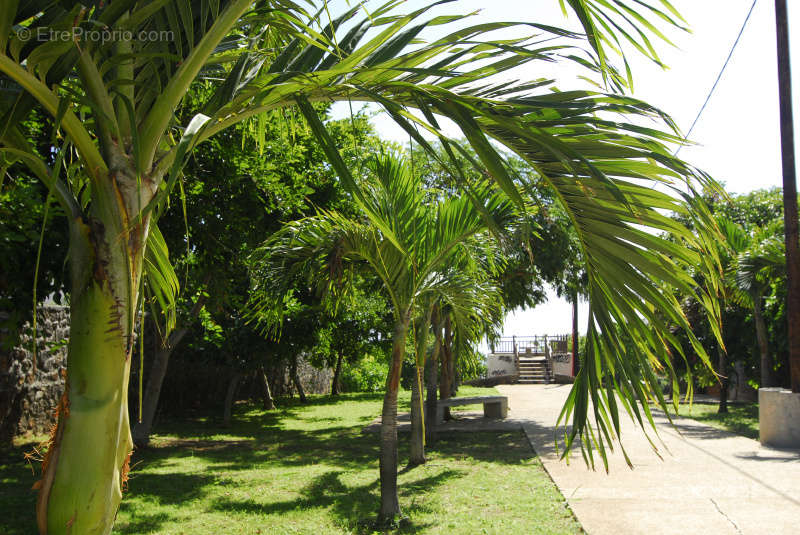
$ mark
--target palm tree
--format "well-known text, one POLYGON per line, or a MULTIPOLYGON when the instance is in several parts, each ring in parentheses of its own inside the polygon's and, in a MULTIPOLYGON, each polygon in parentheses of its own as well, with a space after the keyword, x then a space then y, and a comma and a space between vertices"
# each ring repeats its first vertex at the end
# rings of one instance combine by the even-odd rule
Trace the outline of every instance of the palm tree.
POLYGON ((752 245, 746 250, 740 254, 737 260, 735 277, 739 287, 749 298, 748 300, 752 308, 760 354, 760 363, 761 387, 773 387, 774 381, 772 374, 773 363, 769 352, 767 328, 763 313, 763 298, 773 283, 778 280, 786 278, 786 264, 785 241, 780 239, 781 231, 775 225, 759 231, 754 237, 752 245))
POLYGON ((447 286, 440 286, 436 292, 429 292, 419 296, 414 317, 415 377, 412 381, 411 398, 411 429, 409 467, 426 463, 425 444, 430 439, 435 428, 437 375, 436 367, 442 343, 443 314, 450 318, 458 333, 467 335, 458 337, 459 342, 465 345, 473 345, 479 342, 481 336, 475 336, 479 331, 482 335, 487 329, 487 325, 499 324, 503 313, 502 296, 496 280, 497 271, 502 265, 503 260, 491 249, 486 239, 466 241, 462 246, 468 252, 459 259, 450 258, 446 270, 450 274, 447 286), (433 333, 433 344, 428 357, 429 339, 433 333), (423 393, 427 389, 427 403, 423 403, 423 393))
MULTIPOLYGON (((513 199, 519 199, 512 178, 490 138, 506 146, 532 165, 561 200, 579 232, 583 254, 587 259, 596 343, 611 353, 589 355, 597 364, 578 381, 567 412, 575 418, 572 437, 587 438, 586 401, 592 391, 597 423, 615 419, 618 410, 595 394, 609 370, 649 368, 652 355, 667 357, 652 308, 663 307, 677 317, 680 308, 662 293, 661 280, 680 286, 679 264, 703 261, 713 271, 713 257, 701 254, 713 237, 694 194, 684 195, 677 182, 708 182, 704 175, 672 156, 667 144, 680 141, 668 116, 642 102, 622 95, 631 78, 614 67, 626 42, 659 63, 649 36, 662 34, 655 25, 681 27, 682 21, 667 0, 571 0, 563 2, 580 21, 585 34, 529 23, 492 23, 460 28, 430 43, 418 40, 425 27, 458 21, 464 17, 425 17, 429 7, 398 15, 399 0, 391 0, 355 20, 364 9, 360 4, 331 21, 325 1, 312 15, 290 0, 191 0, 177 4, 162 0, 133 0, 70 2, 7 0, 0 7, 0 154, 4 165, 25 164, 47 185, 70 224, 71 336, 68 352, 67 386, 38 487, 37 522, 41 533, 109 533, 121 499, 131 452, 127 389, 137 313, 144 298, 143 279, 148 279, 149 297, 173 308, 177 285, 156 225, 194 147, 240 121, 253 121, 253 135, 259 137, 258 116, 287 108, 300 110, 347 188, 358 191, 313 107, 313 102, 376 101, 427 150, 429 146, 417 129, 433 132, 452 152, 460 149, 440 130, 438 117, 449 117, 460 127, 493 180, 513 199), (490 78, 528 62, 574 61, 601 79, 608 92, 553 91, 553 80, 510 82, 490 78), (60 145, 40 155, 27 142, 23 125, 32 112, 48 115, 60 145), (627 324, 642 357, 625 362, 610 324, 627 324), (662 217, 659 209, 687 211, 701 218, 698 237, 662 217), (487 41, 486 33, 513 25, 531 29, 530 39, 487 41), (668 245, 644 230, 648 228, 677 235, 681 245, 668 245), (633 117, 657 119, 673 132, 640 126, 633 117), (192 84, 204 84, 207 90, 200 99, 185 99, 192 84), (646 183, 673 183, 673 194, 654 192, 646 183)), ((618 374, 624 400, 638 399, 646 412, 647 387, 656 385, 654 375, 618 374)))
POLYGON ((450 197, 428 202, 422 182, 401 159, 391 154, 385 154, 374 159, 369 166, 376 180, 358 188, 368 219, 355 220, 336 212, 322 212, 317 216, 287 224, 253 254, 255 317, 266 311, 268 319, 274 321, 274 308, 284 302, 291 283, 299 275, 306 277, 312 286, 331 291, 344 287, 344 280, 355 266, 369 270, 381 280, 392 307, 394 319, 391 359, 382 411, 380 459, 381 505, 379 516, 382 522, 391 522, 400 512, 397 490, 397 397, 408 332, 413 322, 416 337, 417 367, 421 368, 434 302, 443 301, 463 314, 471 313, 473 307, 497 295, 497 290, 491 284, 466 275, 459 266, 472 266, 481 261, 473 256, 476 249, 467 242, 477 234, 487 230, 489 222, 496 228, 503 228, 514 216, 512 204, 485 184, 473 192, 474 202, 466 197, 450 197))
POLYGON ((760 387, 771 387, 773 379, 771 372, 773 364, 769 352, 767 327, 763 314, 763 299, 773 281, 786 277, 785 243, 780 238, 783 234, 783 221, 778 221, 763 228, 756 227, 750 234, 742 227, 729 219, 721 217, 718 220, 731 252, 731 256, 726 274, 726 286, 733 301, 740 305, 750 307, 752 311, 760 357, 760 387))

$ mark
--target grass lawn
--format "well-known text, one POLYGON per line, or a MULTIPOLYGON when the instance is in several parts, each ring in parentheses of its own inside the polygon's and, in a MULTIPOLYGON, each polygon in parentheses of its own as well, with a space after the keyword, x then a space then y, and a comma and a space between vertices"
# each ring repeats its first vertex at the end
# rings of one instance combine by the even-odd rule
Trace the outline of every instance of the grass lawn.
MULTIPOLYGON (((371 526, 378 508, 378 434, 363 434, 360 430, 380 413, 381 394, 348 394, 335 401, 328 397, 312 397, 307 405, 285 401, 278 410, 268 413, 250 404, 237 405, 234 425, 225 429, 217 417, 161 422, 151 448, 133 453, 134 466, 114 532, 118 534, 315 534, 373 534, 371 526)), ((400 470, 400 503, 408 519, 398 532, 449 535, 559 533, 581 533, 580 527, 521 432, 507 433, 456 433, 442 436, 430 453, 427 465, 410 470, 400 470)), ((33 510, 36 495, 30 489, 36 478, 21 456, 32 444, 21 444, 0 453, 0 533, 11 535, 35 533, 33 510)), ((492 389, 464 388, 459 394, 464 396, 497 393, 492 389)), ((407 436, 401 435, 401 469, 407 461, 407 436)), ((409 393, 403 393, 399 410, 408 410, 409 393)))
POLYGON ((758 403, 728 403, 728 414, 718 414, 718 404, 694 403, 690 409, 688 404, 681 404, 679 415, 722 429, 754 439, 758 440, 759 434, 758 403))

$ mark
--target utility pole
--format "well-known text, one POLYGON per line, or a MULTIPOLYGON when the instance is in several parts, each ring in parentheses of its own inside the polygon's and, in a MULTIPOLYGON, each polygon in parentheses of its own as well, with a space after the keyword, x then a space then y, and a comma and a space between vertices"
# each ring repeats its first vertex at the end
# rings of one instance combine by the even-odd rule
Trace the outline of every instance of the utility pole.
POLYGON ((778 66, 780 102, 781 145, 782 149, 783 191, 788 290, 787 295, 787 308, 789 357, 792 391, 800 394, 800 234, 798 230, 798 211, 793 120, 788 21, 787 0, 775 0, 777 31, 778 66))
POLYGON ((572 297, 572 376, 574 377, 577 375, 579 363, 579 342, 578 319, 578 292, 575 290, 572 297))

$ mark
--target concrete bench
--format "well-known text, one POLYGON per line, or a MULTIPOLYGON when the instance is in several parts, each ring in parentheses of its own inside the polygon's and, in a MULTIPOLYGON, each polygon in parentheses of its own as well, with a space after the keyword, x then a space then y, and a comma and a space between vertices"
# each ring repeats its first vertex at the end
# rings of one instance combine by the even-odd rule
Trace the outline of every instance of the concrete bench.
POLYGON ((444 422, 444 412, 446 407, 477 404, 483 404, 484 418, 503 419, 507 417, 508 407, 508 399, 504 396, 477 396, 473 397, 461 397, 438 400, 437 405, 437 422, 444 422))

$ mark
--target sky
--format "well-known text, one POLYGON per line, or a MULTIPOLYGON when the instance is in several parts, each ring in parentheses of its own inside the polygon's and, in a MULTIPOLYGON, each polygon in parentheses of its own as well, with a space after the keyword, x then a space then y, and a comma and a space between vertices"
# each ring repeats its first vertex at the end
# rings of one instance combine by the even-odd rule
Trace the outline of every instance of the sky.
MULTIPOLYGON (((691 136, 696 145, 682 149, 681 157, 721 181, 730 193, 744 193, 755 189, 779 186, 781 182, 780 144, 774 4, 771 0, 757 0, 752 16, 720 83, 691 136)), ((666 32, 675 47, 663 43, 657 48, 662 61, 670 68, 666 70, 632 53, 630 58, 634 79, 633 95, 669 113, 681 129, 686 132, 703 104, 723 64, 752 4, 752 0, 671 0, 688 23, 692 33, 676 31, 666 32)), ((463 13, 481 10, 467 22, 472 24, 496 20, 537 22, 578 29, 574 21, 565 21, 556 0, 497 0, 493 2, 460 0, 438 8, 438 13, 463 13)), ((506 318, 503 336, 568 333, 571 328, 571 306, 550 292, 548 302, 532 310, 515 311, 506 318)), ((524 67, 513 74, 520 79, 557 76, 559 89, 586 88, 585 83, 575 79, 575 70, 568 67, 538 71, 542 64, 533 64, 527 72, 524 67)), ((789 20, 793 73, 800 73, 800 11, 795 2, 789 2, 789 20)), ((380 136, 407 144, 409 137, 384 114, 373 119, 380 136)), ((800 81, 796 81, 794 89, 795 129, 800 134, 800 81)), ((586 304, 580 304, 579 326, 583 333, 586 328, 586 304)), ((410 10, 424 5, 423 1, 411 0, 401 9, 410 10)), ((512 36, 513 30, 492 37, 504 38, 512 36)))

